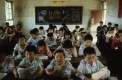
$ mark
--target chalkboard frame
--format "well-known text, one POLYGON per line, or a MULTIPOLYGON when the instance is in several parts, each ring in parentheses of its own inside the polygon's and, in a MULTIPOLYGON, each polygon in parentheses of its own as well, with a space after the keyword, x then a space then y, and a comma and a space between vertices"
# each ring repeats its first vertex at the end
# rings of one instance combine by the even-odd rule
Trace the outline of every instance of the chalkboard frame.
POLYGON ((67 24, 82 24, 82 19, 83 7, 81 6, 68 6, 58 7, 54 7, 50 6, 52 7, 48 6, 49 7, 41 6, 36 6, 35 9, 35 24, 40 25, 41 24, 42 25, 43 24, 44 25, 52 23, 55 24, 60 24, 64 22, 67 24), (75 15, 76 14, 78 15, 75 15))

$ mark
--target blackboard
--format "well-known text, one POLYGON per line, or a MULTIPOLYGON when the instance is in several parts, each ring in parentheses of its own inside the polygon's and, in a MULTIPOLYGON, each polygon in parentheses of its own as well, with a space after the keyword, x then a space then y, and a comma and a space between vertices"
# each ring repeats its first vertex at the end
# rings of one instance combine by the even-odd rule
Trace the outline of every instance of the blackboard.
POLYGON ((50 24, 51 23, 56 24, 60 24, 64 22, 67 24, 82 24, 82 19, 83 7, 81 6, 68 6, 64 7, 35 7, 35 23, 38 24, 50 24))

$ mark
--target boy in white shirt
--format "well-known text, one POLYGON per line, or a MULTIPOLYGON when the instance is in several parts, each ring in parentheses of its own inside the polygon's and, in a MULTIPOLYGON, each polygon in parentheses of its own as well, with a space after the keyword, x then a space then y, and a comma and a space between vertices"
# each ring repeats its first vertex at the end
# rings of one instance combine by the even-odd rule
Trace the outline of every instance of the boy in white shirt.
POLYGON ((85 59, 81 60, 79 67, 78 65, 76 76, 78 76, 80 79, 85 80, 83 79, 87 80, 85 79, 92 80, 90 79, 94 80, 94 76, 93 78, 94 73, 99 73, 97 72, 102 73, 99 71, 104 70, 101 72, 103 73, 99 75, 99 79, 96 80, 103 79, 104 79, 110 76, 110 71, 106 68, 107 69, 103 69, 104 67, 104 65, 98 60, 96 60, 96 53, 94 48, 92 47, 88 47, 86 48, 85 48, 83 52, 84 52, 85 59))

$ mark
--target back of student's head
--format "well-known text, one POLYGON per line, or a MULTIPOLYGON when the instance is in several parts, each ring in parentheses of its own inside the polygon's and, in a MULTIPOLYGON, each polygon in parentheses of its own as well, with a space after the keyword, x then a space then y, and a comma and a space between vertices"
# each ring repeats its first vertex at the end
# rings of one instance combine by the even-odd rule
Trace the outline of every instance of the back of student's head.
POLYGON ((71 40, 67 39, 68 40, 64 40, 62 43, 62 47, 68 49, 68 48, 72 48, 73 47, 72 42, 71 40))
POLYGON ((36 31, 32 29, 31 31, 30 29, 30 34, 35 34, 36 36, 36 31))
POLYGON ((34 52, 35 55, 37 52, 37 48, 33 45, 27 45, 24 51, 25 52, 34 52))
POLYGON ((95 49, 92 47, 87 47, 82 51, 84 52, 84 56, 94 54, 96 55, 95 49))
POLYGON ((48 33, 47 35, 48 37, 52 37, 53 35, 53 33, 48 33))
POLYGON ((62 53, 64 56, 65 58, 65 54, 64 50, 60 49, 57 49, 54 53, 55 56, 57 53, 62 53))
POLYGON ((93 40, 93 38, 91 34, 87 34, 85 37, 85 41, 88 40, 94 41, 93 40))
POLYGON ((99 22, 103 24, 103 21, 101 21, 99 22))
POLYGON ((44 30, 44 27, 42 26, 39 27, 40 30, 44 30))
POLYGON ((46 44, 44 40, 40 40, 37 42, 37 46, 41 47, 42 46, 46 46, 46 44))

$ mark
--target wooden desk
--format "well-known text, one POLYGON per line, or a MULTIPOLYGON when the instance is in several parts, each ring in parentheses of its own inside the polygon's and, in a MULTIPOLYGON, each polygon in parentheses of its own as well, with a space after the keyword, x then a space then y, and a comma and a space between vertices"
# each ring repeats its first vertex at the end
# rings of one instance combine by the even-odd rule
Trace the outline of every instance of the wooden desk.
POLYGON ((7 73, 0 73, 0 80, 4 79, 7 75, 7 73))

